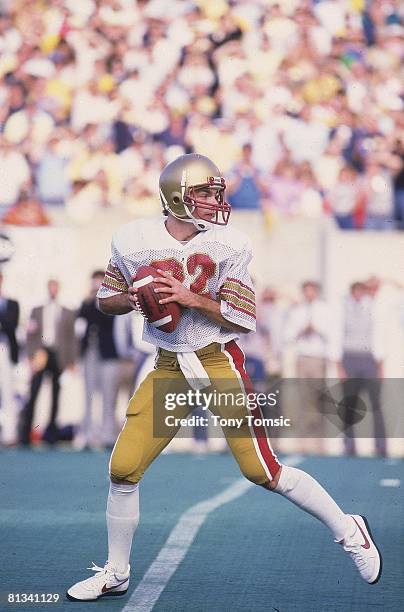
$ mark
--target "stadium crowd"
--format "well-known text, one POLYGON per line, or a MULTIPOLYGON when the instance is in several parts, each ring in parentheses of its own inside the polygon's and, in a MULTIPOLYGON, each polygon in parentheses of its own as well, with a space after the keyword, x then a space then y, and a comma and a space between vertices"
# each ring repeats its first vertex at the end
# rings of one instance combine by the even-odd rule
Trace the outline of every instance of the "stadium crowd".
POLYGON ((103 207, 121 207, 136 216, 155 214, 159 207, 155 189, 163 165, 180 153, 197 151, 214 159, 228 179, 230 200, 234 207, 262 210, 269 227, 281 217, 301 215, 310 217, 333 216, 341 229, 404 229, 402 54, 403 8, 399 0, 285 0, 281 2, 270 0, 86 0, 0 0, 0 219, 4 223, 33 226, 50 224, 49 207, 62 206, 68 222, 86 224, 103 207))

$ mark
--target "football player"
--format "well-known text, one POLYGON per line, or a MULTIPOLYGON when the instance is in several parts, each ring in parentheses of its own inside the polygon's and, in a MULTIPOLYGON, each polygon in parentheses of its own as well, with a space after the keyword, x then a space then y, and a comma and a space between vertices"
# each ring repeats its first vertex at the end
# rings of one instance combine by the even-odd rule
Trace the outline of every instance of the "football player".
MULTIPOLYGON (((215 164, 203 155, 189 154, 178 158, 166 166, 160 177, 160 194, 164 215, 159 219, 135 220, 118 229, 112 238, 112 254, 98 298, 101 311, 113 315, 128 313, 137 308, 136 291, 132 283, 140 266, 151 265, 158 270, 158 291, 167 294, 162 303, 177 302, 183 309, 177 328, 171 333, 163 332, 145 320, 144 339, 157 347, 156 367, 145 379, 129 402, 126 420, 112 452, 110 463, 110 487, 107 501, 108 559, 104 567, 93 566, 94 575, 73 585, 66 594, 70 600, 91 601, 107 595, 123 595, 128 589, 130 574, 129 561, 133 535, 139 522, 139 482, 144 472, 179 430, 173 427, 164 437, 153 435, 153 385, 159 381, 182 381, 191 385, 207 376, 212 386, 220 391, 230 384, 243 393, 250 385, 244 364, 244 356, 237 343, 238 335, 255 330, 255 312, 254 291, 247 268, 252 256, 250 242, 244 234, 228 225, 230 207, 225 198, 225 181, 215 164)), ((352 558, 363 579, 372 584, 380 578, 381 559, 364 517, 346 514, 314 478, 298 468, 281 465, 273 451, 264 429, 244 418, 244 424, 236 436, 231 426, 223 428, 229 446, 243 474, 252 482, 283 496, 324 523, 330 530, 334 538, 352 558)), ((176 414, 185 416, 190 408, 178 407, 176 414)), ((243 406, 238 409, 246 416, 248 407, 243 406)))

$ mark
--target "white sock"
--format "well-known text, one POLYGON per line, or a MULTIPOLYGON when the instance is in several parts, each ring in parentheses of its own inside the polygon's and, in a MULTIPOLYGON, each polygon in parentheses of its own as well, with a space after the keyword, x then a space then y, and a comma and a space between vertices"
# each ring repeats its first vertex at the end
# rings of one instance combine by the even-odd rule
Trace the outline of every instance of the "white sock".
POLYGON ((339 506, 325 490, 313 477, 301 470, 290 466, 282 466, 282 469, 278 484, 274 491, 281 494, 299 507, 317 518, 325 524, 332 532, 336 541, 341 541, 354 530, 354 523, 349 515, 343 513, 339 506))
POLYGON ((139 522, 139 484, 119 484, 111 482, 108 496, 106 514, 108 534, 108 559, 112 566, 116 568, 117 573, 127 573, 133 536, 139 522))

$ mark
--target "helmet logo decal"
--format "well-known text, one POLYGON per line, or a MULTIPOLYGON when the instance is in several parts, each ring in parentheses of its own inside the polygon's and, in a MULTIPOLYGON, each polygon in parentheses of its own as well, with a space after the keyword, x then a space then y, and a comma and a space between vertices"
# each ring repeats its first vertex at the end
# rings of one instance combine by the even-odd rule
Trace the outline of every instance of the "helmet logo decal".
POLYGON ((186 181, 187 171, 185 168, 182 173, 181 182, 181 189, 182 199, 184 200, 185 193, 186 189, 186 181))

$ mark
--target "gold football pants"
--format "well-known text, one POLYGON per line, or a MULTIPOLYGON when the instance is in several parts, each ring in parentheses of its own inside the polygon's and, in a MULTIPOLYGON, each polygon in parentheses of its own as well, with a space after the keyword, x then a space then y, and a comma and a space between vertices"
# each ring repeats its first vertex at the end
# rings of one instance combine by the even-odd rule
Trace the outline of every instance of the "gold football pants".
MULTIPOLYGON (((129 402, 125 424, 117 439, 110 461, 110 473, 111 477, 137 483, 151 463, 167 445, 179 430, 180 426, 166 428, 162 437, 156 430, 156 410, 164 401, 164 393, 171 389, 177 391, 180 385, 183 389, 189 388, 181 371, 175 354, 160 348, 155 370, 149 373, 129 402)), ((210 410, 221 417, 242 417, 243 421, 241 427, 224 426, 223 431, 229 446, 243 474, 252 482, 265 486, 278 472, 280 465, 271 447, 264 427, 249 423, 245 416, 250 413, 245 404, 238 406, 231 406, 220 403, 210 410)), ((234 340, 224 345, 214 343, 196 352, 210 378, 211 388, 203 389, 204 393, 208 392, 241 394, 252 392, 251 383, 245 370, 243 353, 234 340)), ((175 418, 185 418, 193 408, 187 405, 176 405, 169 413, 175 418)), ((263 417, 260 411, 256 417, 263 417)))

